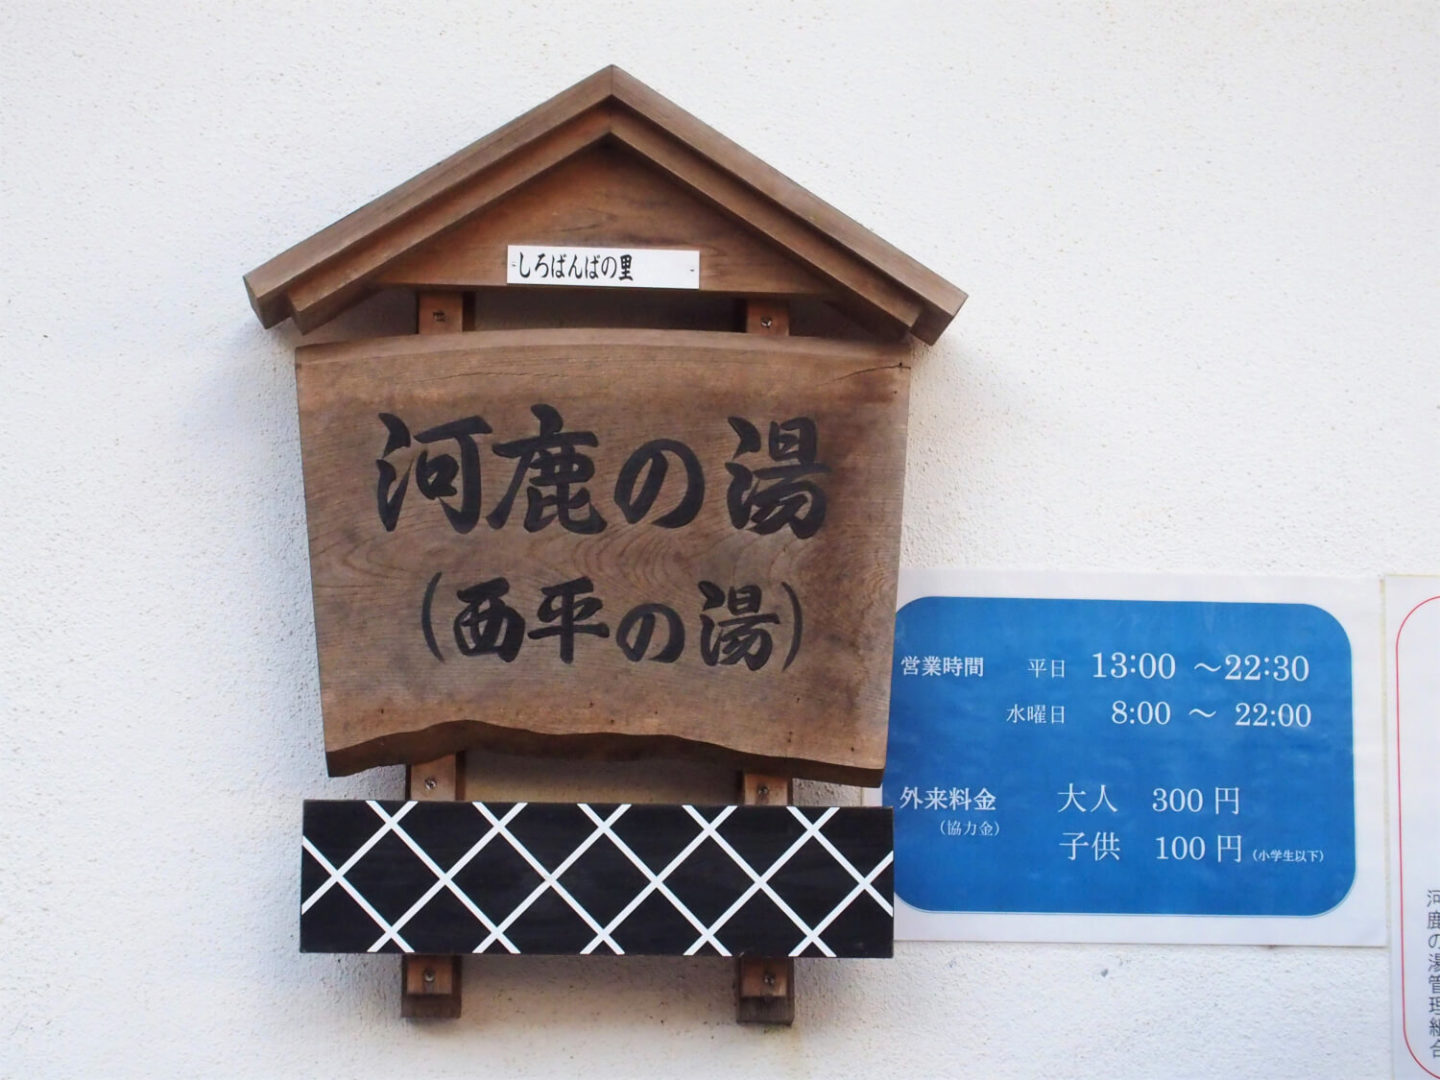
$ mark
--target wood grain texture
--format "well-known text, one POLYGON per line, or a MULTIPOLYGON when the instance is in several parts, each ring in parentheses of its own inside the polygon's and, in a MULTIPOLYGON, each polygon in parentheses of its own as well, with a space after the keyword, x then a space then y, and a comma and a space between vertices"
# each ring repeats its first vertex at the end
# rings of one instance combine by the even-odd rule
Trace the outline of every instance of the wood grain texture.
POLYGON ((793 215, 711 161, 695 155, 660 128, 621 112, 611 120, 614 137, 664 170, 677 181, 751 227, 830 283, 832 290, 856 303, 862 303, 907 328, 915 324, 923 312, 922 302, 871 265, 855 259, 844 245, 793 215))
POLYGON ((884 763, 908 392, 907 348, 790 338, 702 332, 548 330, 408 337, 298 349, 297 374, 327 759, 333 773, 435 757, 473 745, 524 753, 633 757, 658 753, 711 758, 776 773, 860 783, 877 783, 884 763), (557 410, 566 431, 594 433, 585 510, 606 522, 603 531, 581 534, 554 521, 526 531, 527 490, 517 489, 507 519, 494 521, 520 463, 495 448, 538 434, 537 404, 557 410), (774 467, 764 445, 770 425, 798 418, 814 421, 813 461, 829 471, 812 476, 825 498, 824 524, 807 539, 791 524, 763 535, 743 505, 738 528, 729 501, 734 466, 774 467), (636 448, 655 439, 676 440, 692 453, 705 485, 693 518, 675 529, 656 524, 680 509, 687 470, 673 453, 655 504, 630 524, 621 513, 616 484, 636 448), (473 528, 461 533, 451 521, 464 504, 461 477, 451 476, 453 494, 423 497, 418 449, 462 457, 455 439, 420 445, 420 432, 466 417, 480 417, 492 432, 474 437, 480 483, 473 528), (479 646, 470 588, 503 577, 523 631, 510 660, 479 646), (587 578, 607 635, 576 635, 569 658, 554 631, 559 600, 544 600, 544 589, 587 578), (717 651, 730 623, 759 614, 773 647, 763 664, 717 651), (652 641, 635 661, 621 647, 623 619, 646 604, 666 604, 676 616, 654 613, 652 641), (381 459, 410 479, 391 532, 382 525, 377 474, 381 459), (383 413, 403 421, 413 443, 389 454, 383 413), (731 416, 754 424, 756 444, 743 453, 731 416), (663 656, 674 639, 673 621, 685 640, 677 655, 663 656))
POLYGON ((462 332, 464 328, 465 295, 461 292, 449 291, 438 292, 426 290, 417 292, 417 333, 424 335, 462 332))
POLYGON ((751 298, 745 302, 745 327, 747 333, 784 337, 790 333, 790 318, 789 305, 782 300, 751 298))
POLYGON ((325 263, 298 279, 286 294, 288 308, 298 328, 307 331, 315 328, 375 290, 374 277, 391 261, 512 192, 545 171, 599 141, 608 131, 608 116, 592 111, 581 115, 501 159, 466 185, 455 187, 383 228, 355 237, 342 258, 325 263))
MULTIPOLYGON (((958 311, 965 294, 642 84, 615 68, 605 69, 246 274, 244 283, 260 322, 270 327, 290 315, 302 330, 311 330, 377 288, 388 268, 570 159, 604 140, 621 142, 643 155, 684 186, 793 257, 799 273, 819 275, 825 292, 838 289, 836 302, 870 308, 932 343, 958 311)), ((414 283, 439 286, 443 279, 414 283)))
POLYGON ((424 956, 412 955, 402 958, 402 969, 404 974, 402 1015, 408 1018, 454 1018, 459 1016, 460 956, 424 956), (444 999, 443 1003, 429 999, 444 999))
MULTIPOLYGON (((408 955, 401 958, 401 1016, 410 1019, 454 1019, 460 1016, 462 1008, 462 982, 461 959, 456 956, 408 955)), ((411 765, 406 770, 405 786, 408 799, 422 801, 454 801, 463 798, 465 774, 464 754, 449 754, 435 760, 411 765)), ((421 292, 416 295, 417 331, 420 335, 450 334, 463 332, 465 294, 457 292, 421 292)))
POLYGON ((357 243, 479 176, 489 167, 606 101, 612 95, 613 69, 606 67, 427 169, 252 270, 244 279, 254 310, 264 326, 271 327, 290 315, 284 294, 298 282, 319 267, 343 259, 357 243))
MULTIPOLYGON (((789 957, 739 957, 736 964, 736 1015, 738 1023, 794 1024, 794 959, 789 957)), ((789 777, 746 771, 739 775, 741 805, 785 805, 793 800, 793 782, 789 777)), ((744 303, 746 333, 782 338, 789 334, 789 304, 770 298, 750 297, 744 303)))
POLYGON ((647 247, 693 249, 700 251, 700 291, 726 293, 833 295, 834 290, 751 230, 681 188, 642 158, 616 145, 601 145, 582 152, 467 221, 387 265, 375 280, 378 285, 423 288, 453 287, 468 288, 506 285, 507 247, 513 243, 588 247, 647 247))
POLYGON ((740 804, 745 805, 787 805, 792 801, 793 789, 792 779, 788 776, 745 771, 740 774, 740 804))
POLYGON ((435 760, 409 765, 406 770, 406 781, 407 797, 414 800, 429 801, 460 800, 464 798, 465 784, 464 754, 448 754, 435 760))
MULTIPOLYGON (((742 957, 736 960, 736 1022, 787 1025, 793 1024, 795 1011, 795 980, 794 959, 788 956, 770 957, 742 957)), ((789 777, 743 772, 740 777, 742 805, 755 806, 785 805, 792 801, 793 785, 789 777)), ((760 313, 753 310, 749 313, 754 316, 760 313)))
MULTIPOLYGON (((901 251, 631 75, 617 67, 612 69, 612 96, 696 152, 780 204, 799 220, 807 221, 921 299, 936 317, 948 314, 947 323, 965 302, 967 295, 953 284, 901 251)), ((921 337, 931 344, 934 338, 921 337)))
MULTIPOLYGON (((408 954, 400 958, 401 998, 401 1016, 407 1019, 457 1019, 462 1013, 462 959, 457 955, 408 954)), ((435 802, 462 800, 464 785, 464 754, 452 754, 440 759, 407 768, 407 793, 410 800, 435 802)))

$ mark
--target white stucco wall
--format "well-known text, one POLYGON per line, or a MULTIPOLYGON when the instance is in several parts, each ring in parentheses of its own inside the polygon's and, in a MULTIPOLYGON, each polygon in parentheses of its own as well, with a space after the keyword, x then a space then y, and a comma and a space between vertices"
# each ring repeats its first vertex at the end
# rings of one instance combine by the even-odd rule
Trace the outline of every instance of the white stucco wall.
POLYGON ((399 794, 397 769, 334 781, 323 770, 291 359, 294 330, 261 331, 246 303, 241 273, 600 66, 615 61, 973 294, 941 345, 917 357, 903 551, 909 565, 1347 574, 1440 569, 1440 26, 1431 0, 1315 3, 714 3, 41 4, 0 6, 0 488, 5 595, 0 633, 0 1076, 567 1077, 1387 1077, 1387 974, 1383 950, 905 943, 893 962, 802 964, 794 1030, 738 1029, 726 965, 701 961, 492 959, 467 965, 463 1020, 422 1026, 400 1021, 395 960, 301 956, 295 948, 301 798, 399 794))

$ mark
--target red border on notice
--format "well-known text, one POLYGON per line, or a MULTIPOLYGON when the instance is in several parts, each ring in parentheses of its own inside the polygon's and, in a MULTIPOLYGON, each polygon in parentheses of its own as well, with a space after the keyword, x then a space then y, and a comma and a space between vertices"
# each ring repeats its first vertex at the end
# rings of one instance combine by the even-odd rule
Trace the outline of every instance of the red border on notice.
POLYGON ((1409 620, 1419 609, 1427 604, 1440 600, 1440 596, 1433 596, 1415 605, 1406 615, 1396 632, 1394 651, 1396 742, 1395 773, 1396 796, 1397 846, 1396 857, 1399 916, 1400 1004, 1402 1033, 1407 1051, 1419 1067, 1430 1076, 1440 1080, 1440 1075, 1420 1060, 1410 1042, 1408 1028, 1408 1014, 1406 1006, 1404 888, 1403 795, 1400 746, 1401 729, 1400 660, 1400 639, 1409 620))

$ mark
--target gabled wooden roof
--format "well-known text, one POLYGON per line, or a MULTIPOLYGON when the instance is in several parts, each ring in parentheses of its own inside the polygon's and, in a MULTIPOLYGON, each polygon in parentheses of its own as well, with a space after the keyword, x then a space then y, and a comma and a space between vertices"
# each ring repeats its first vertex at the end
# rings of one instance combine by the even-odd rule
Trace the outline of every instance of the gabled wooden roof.
POLYGON ((600 71, 251 271, 244 279, 255 312, 266 328, 292 317, 302 331, 312 330, 397 277, 393 271, 401 259, 444 244, 448 232, 467 226, 541 176, 597 147, 618 146, 800 267, 805 279, 822 283, 817 292, 878 330, 907 331, 932 344, 964 303, 965 293, 613 65, 600 71))

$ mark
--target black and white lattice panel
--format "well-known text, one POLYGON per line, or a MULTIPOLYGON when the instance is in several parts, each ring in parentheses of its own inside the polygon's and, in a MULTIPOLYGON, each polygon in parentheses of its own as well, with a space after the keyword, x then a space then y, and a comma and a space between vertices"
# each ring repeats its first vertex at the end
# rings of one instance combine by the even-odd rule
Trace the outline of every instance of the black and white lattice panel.
POLYGON ((301 950, 312 952, 590 954, 890 957, 893 949, 893 817, 890 808, 618 804, 306 801, 303 822, 301 950))

